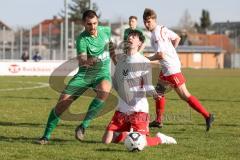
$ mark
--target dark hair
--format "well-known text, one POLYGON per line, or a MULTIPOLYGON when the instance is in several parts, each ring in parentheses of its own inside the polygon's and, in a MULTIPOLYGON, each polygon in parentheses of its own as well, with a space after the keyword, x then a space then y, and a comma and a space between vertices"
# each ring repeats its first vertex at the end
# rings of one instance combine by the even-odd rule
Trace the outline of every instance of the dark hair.
POLYGON ((143 20, 146 20, 150 18, 155 19, 157 18, 157 15, 154 10, 147 8, 145 8, 143 15, 143 20))
POLYGON ((87 18, 91 18, 90 19, 95 17, 99 18, 98 17, 95 11, 91 10, 86 10, 83 14, 82 19, 84 22, 87 18))
POLYGON ((139 19, 135 16, 131 16, 130 15, 129 20, 133 19, 137 19, 135 20, 139 19))
POLYGON ((143 43, 144 43, 145 39, 145 37, 142 32, 141 32, 137 30, 131 30, 128 35, 128 37, 132 35, 133 36, 138 36, 140 41, 143 43))

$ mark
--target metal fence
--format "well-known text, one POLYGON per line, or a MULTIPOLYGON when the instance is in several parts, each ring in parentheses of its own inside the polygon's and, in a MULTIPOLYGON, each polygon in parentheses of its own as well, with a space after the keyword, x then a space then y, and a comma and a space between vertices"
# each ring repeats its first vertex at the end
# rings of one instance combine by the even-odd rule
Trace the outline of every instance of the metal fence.
POLYGON ((79 28, 82 28, 82 26, 77 26, 73 23, 69 23, 68 32, 67 45, 68 49, 66 54, 65 39, 65 33, 64 35, 65 30, 63 22, 55 24, 46 22, 46 24, 41 24, 31 27, 28 29, 18 28, 15 30, 8 30, 4 27, 0 29, 0 59, 21 59, 22 55, 27 54, 31 60, 35 54, 39 54, 43 59, 48 60, 62 60, 71 58, 76 55, 75 46, 74 42, 76 37, 79 33, 79 28))
POLYGON ((224 67, 227 68, 240 68, 240 53, 232 53, 234 54, 229 54, 225 55, 224 60, 224 67))

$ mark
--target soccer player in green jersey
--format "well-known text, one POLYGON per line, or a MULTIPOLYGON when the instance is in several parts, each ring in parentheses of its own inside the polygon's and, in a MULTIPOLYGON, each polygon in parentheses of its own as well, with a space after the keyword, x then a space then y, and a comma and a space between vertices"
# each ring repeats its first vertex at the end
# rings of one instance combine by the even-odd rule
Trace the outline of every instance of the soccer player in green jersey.
MULTIPOLYGON (((129 19, 129 28, 125 29, 124 32, 124 42, 128 43, 127 42, 128 36, 131 31, 136 30, 141 32, 142 34, 142 30, 141 29, 137 27, 137 20, 138 20, 136 16, 130 16, 129 19)), ((143 53, 142 52, 145 47, 144 42, 139 50, 139 52, 143 53)))
POLYGON ((57 125, 60 119, 61 114, 68 109, 72 102, 85 92, 89 88, 93 88, 96 92, 96 96, 93 100, 89 106, 88 111, 84 119, 80 125, 76 128, 75 132, 75 136, 79 141, 83 140, 85 130, 89 125, 91 121, 101 109, 103 107, 105 100, 106 100, 111 89, 110 62, 109 48, 110 36, 110 28, 106 27, 98 26, 98 17, 95 12, 91 10, 88 10, 84 12, 82 19, 85 29, 79 36, 77 39, 76 47, 77 49, 77 57, 79 64, 79 70, 75 76, 70 80, 67 86, 61 95, 56 105, 52 110, 49 115, 45 131, 42 137, 38 142, 41 144, 47 144, 54 129, 57 125))

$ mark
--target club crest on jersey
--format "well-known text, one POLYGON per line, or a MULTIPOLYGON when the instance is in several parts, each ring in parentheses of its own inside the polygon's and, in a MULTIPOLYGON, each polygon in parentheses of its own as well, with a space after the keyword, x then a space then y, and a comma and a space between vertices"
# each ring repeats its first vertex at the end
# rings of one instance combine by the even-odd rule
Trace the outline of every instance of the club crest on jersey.
POLYGON ((122 74, 124 75, 122 76, 127 76, 129 71, 128 69, 125 70, 124 68, 122 74))

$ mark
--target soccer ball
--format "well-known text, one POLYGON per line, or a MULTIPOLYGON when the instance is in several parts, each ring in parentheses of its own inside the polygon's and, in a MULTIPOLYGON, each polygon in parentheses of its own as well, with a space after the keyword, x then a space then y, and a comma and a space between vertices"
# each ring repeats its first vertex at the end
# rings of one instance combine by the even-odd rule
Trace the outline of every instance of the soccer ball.
POLYGON ((138 132, 130 132, 126 138, 124 142, 125 147, 130 151, 142 151, 146 145, 146 137, 138 132))

